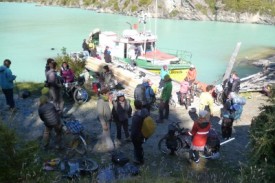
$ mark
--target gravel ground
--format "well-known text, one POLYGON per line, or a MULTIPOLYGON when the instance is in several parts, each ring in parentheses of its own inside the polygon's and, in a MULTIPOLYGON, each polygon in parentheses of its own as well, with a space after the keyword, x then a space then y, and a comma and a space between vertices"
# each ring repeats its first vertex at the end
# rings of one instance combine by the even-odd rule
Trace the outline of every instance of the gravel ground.
MULTIPOLYGON (((158 124, 155 134, 143 145, 145 156, 145 166, 147 166, 154 172, 162 176, 167 176, 173 174, 173 169, 181 170, 185 166, 189 164, 187 154, 176 156, 162 155, 157 149, 158 142, 167 132, 167 127, 169 122, 177 121, 181 122, 181 125, 186 128, 191 128, 193 124, 194 113, 188 112, 184 107, 176 105, 178 107, 172 108, 169 120, 162 124, 158 124), (159 169, 159 171, 154 171, 154 169, 159 169), (171 171, 167 171, 168 167, 171 171)), ((247 158, 246 154, 249 150, 248 146, 249 140, 248 133, 252 118, 259 114, 259 107, 267 103, 266 101, 266 97, 259 93, 250 93, 247 100, 241 119, 234 123, 234 129, 233 136, 237 139, 221 147, 221 158, 217 161, 222 161, 225 166, 229 166, 238 169, 240 164, 238 162, 246 162, 247 158)), ((44 126, 37 113, 38 105, 38 97, 33 96, 26 99, 22 99, 15 96, 16 105, 19 110, 14 114, 6 110, 4 96, 0 94, 0 104, 1 108, 0 112, 0 116, 7 125, 16 130, 21 137, 26 140, 30 140, 38 138, 42 136, 44 126)), ((68 114, 71 113, 84 125, 86 131, 89 150, 88 156, 97 159, 100 164, 108 164, 110 161, 110 154, 108 153, 96 152, 94 148, 98 137, 102 131, 100 123, 97 121, 96 106, 96 100, 92 99, 86 103, 79 106, 67 103, 65 106, 65 110, 68 114)), ((131 143, 122 142, 120 145, 116 144, 117 149, 124 152, 129 156, 130 160, 133 160, 133 147, 131 143)), ((215 115, 212 122, 212 127, 215 128, 220 134, 220 125, 218 124, 220 107, 216 105, 215 110, 215 115)), ((200 163, 204 168, 206 164, 210 167, 216 165, 217 160, 212 162, 204 160, 200 163)), ((111 131, 113 140, 115 136, 115 124, 111 122, 111 131)), ((156 120, 158 116, 158 111, 152 111, 152 115, 156 120)), ((195 107, 197 102, 197 98, 192 106, 195 107)))

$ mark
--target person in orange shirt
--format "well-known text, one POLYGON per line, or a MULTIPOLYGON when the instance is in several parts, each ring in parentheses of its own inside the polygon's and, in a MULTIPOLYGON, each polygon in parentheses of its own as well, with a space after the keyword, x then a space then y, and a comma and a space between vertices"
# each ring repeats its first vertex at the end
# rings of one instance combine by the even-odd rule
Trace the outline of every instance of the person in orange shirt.
POLYGON ((197 73, 194 65, 191 65, 189 70, 188 71, 187 76, 186 77, 191 87, 192 83, 196 80, 196 77, 197 73))

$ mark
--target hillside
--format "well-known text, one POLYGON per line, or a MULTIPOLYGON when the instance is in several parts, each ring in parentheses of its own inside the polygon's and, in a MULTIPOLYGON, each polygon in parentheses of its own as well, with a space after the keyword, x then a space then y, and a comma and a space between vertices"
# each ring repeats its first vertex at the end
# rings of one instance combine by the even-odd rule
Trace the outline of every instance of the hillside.
POLYGON ((99 12, 118 13, 127 15, 136 16, 139 11, 143 10, 147 12, 150 12, 153 17, 156 16, 160 18, 182 19, 187 20, 201 20, 220 21, 231 22, 248 23, 271 24, 275 25, 275 0, 35 0, 8 0, 11 1, 16 1, 37 2, 43 5, 57 5, 71 7, 79 7, 79 8, 95 10, 99 12), (156 14, 156 6, 158 7, 156 14))

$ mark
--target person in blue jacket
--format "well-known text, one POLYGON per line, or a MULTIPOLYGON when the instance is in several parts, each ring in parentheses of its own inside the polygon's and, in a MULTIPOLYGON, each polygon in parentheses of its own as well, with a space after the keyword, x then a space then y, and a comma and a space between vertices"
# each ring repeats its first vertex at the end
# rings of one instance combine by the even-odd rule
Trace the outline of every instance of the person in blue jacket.
POLYGON ((9 59, 5 59, 3 63, 3 66, 0 67, 0 85, 5 96, 7 105, 9 105, 11 111, 15 109, 15 104, 13 96, 13 90, 14 86, 13 82, 16 78, 16 76, 12 74, 12 72, 10 69, 11 62, 9 59))

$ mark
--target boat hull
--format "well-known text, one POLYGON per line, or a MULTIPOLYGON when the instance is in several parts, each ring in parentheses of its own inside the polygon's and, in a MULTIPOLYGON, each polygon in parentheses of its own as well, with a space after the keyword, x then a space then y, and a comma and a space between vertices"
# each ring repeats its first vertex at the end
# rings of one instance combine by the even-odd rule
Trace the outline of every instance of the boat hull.
MULTIPOLYGON (((189 69, 170 69, 169 72, 169 74, 172 79, 180 82, 181 81, 186 77, 188 70, 189 69)), ((158 69, 159 70, 154 69, 154 70, 149 69, 148 71, 149 71, 156 74, 160 74, 160 70, 158 69)))

